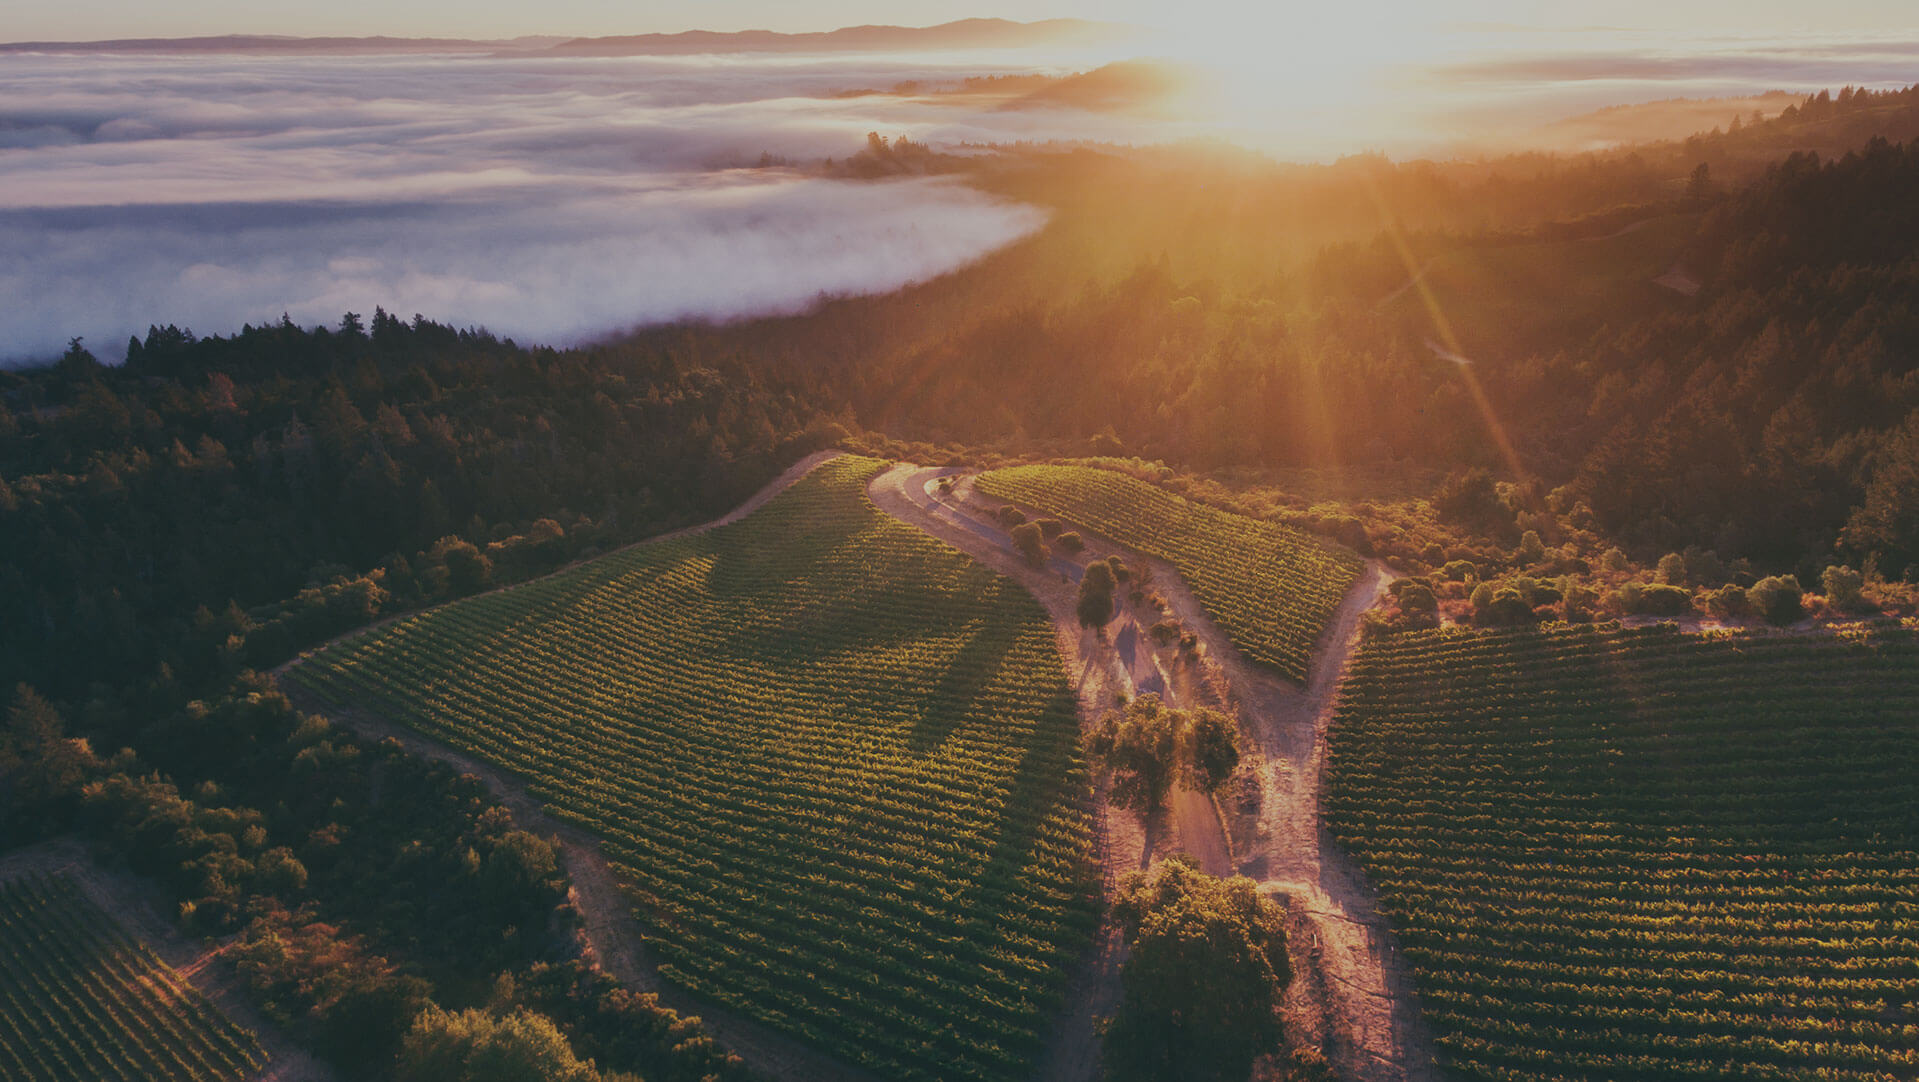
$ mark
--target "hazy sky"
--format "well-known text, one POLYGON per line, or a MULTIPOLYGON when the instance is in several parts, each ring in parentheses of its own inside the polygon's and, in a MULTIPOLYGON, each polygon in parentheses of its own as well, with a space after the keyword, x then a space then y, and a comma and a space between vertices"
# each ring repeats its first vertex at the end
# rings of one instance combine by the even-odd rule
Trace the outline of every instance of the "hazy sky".
MULTIPOLYGON (((867 22, 922 25, 971 16, 996 16, 1027 20, 1057 16, 1100 18, 1163 26, 1169 17, 1165 0, 832 0, 804 5, 787 0, 660 0, 637 4, 626 0, 421 0, 329 0, 328 4, 283 0, 0 0, 0 40, 77 40, 132 36, 180 36, 242 32, 310 35, 369 34, 489 37, 540 33, 594 35, 694 29, 814 30, 867 22)), ((1184 25, 1239 26, 1250 20, 1263 32, 1280 33, 1300 24, 1334 33, 1363 33, 1369 26, 1454 22, 1500 22, 1566 28, 1593 25, 1750 33, 1822 30, 1910 29, 1919 25, 1919 6, 1908 0, 1792 0, 1612 0, 1609 4, 1555 0, 1315 0, 1311 3, 1234 0, 1189 0, 1176 7, 1184 25)))

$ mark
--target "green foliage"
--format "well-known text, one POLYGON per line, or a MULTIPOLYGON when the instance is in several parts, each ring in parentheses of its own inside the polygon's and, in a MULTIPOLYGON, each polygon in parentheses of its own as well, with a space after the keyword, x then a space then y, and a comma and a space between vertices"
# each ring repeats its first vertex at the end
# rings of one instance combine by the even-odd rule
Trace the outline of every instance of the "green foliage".
POLYGON ((1110 800, 1147 818, 1161 808, 1180 770, 1181 713, 1164 706, 1159 696, 1151 693, 1134 698, 1120 713, 1109 713, 1089 736, 1089 754, 1114 775, 1110 800))
POLYGON ((1831 565, 1824 569, 1821 578, 1823 590, 1828 603, 1841 612, 1857 612, 1865 606, 1863 594, 1864 576, 1858 572, 1842 565, 1831 565))
POLYGON ((1691 591, 1681 586, 1655 583, 1646 585, 1634 593, 1632 602, 1627 611, 1640 614, 1660 616, 1676 616, 1691 610, 1691 591))
POLYGON ((848 457, 824 465, 742 522, 718 530, 624 550, 546 579, 437 608, 332 646, 291 671, 290 678, 326 696, 378 712, 521 775, 556 813, 600 834, 615 867, 632 885, 668 978, 724 1006, 754 1016, 893 1079, 1002 1079, 1026 1074, 1063 985, 1064 965, 1090 937, 1089 837, 1076 711, 1045 614, 1022 588, 871 507, 863 488, 883 463, 848 457))
POLYGON ((1015 548, 1029 565, 1036 567, 1043 565, 1047 557, 1047 550, 1040 527, 1033 523, 1024 523, 1013 527, 1010 536, 1015 548))
POLYGON ((236 1082, 255 1077, 268 1059, 253 1034, 237 1026, 88 899, 69 877, 31 875, 0 881, 0 1057, 0 1073, 12 1082, 65 1082, 82 1079, 137 1079, 161 1082, 236 1082))
POLYGON ((1436 612, 1438 605, 1437 600, 1430 587, 1418 582, 1410 582, 1394 595, 1401 609, 1410 613, 1418 613, 1431 614, 1436 612))
POLYGON ((458 537, 444 537, 435 543, 430 552, 431 557, 444 563, 448 577, 448 588, 454 596, 464 596, 478 592, 490 584, 493 570, 491 560, 479 552, 475 545, 458 537))
POLYGON ((1752 615, 1753 609, 1746 589, 1733 584, 1726 584, 1708 595, 1706 599, 1707 609, 1716 618, 1726 621, 1740 620, 1752 615))
POLYGON ((1103 1023, 1103 1065, 1107 1079, 1117 1082, 1241 1082, 1258 1056, 1279 1050, 1283 1034, 1279 1008, 1290 977, 1282 907, 1259 894, 1256 884, 1243 877, 1221 880, 1206 876, 1178 857, 1162 862, 1151 875, 1134 873, 1123 886, 1114 911, 1129 941, 1129 955, 1121 970, 1123 997, 1117 1013, 1103 1023))
POLYGON ((1896 575, 1919 562, 1919 414, 1913 414, 1887 438, 1874 464, 1859 505, 1852 510, 1844 534, 1848 546, 1877 557, 1884 568, 1896 575))
POLYGON ((1533 622, 1535 618, 1534 607, 1529 597, 1519 589, 1511 585, 1497 586, 1493 583, 1481 582, 1474 589, 1470 598, 1473 609, 1474 624, 1491 627, 1516 626, 1533 622))
POLYGON ((1234 716, 1203 708, 1187 711, 1167 708, 1157 694, 1149 693, 1131 700, 1122 711, 1108 714, 1088 736, 1088 753, 1114 776, 1111 800, 1147 818, 1161 808, 1174 781, 1183 777, 1194 790, 1211 794, 1232 775, 1240 760, 1240 733, 1234 716))
POLYGON ((1476 468, 1449 476, 1435 494, 1433 502, 1436 511, 1444 519, 1487 531, 1496 535, 1512 528, 1514 516, 1500 495, 1495 480, 1488 471, 1476 468))
POLYGON ((451 1014, 434 1005, 419 1013, 404 1040, 394 1082, 600 1082, 601 1075, 592 1063, 579 1061, 566 1038, 546 1016, 520 1009, 499 1017, 474 1009, 451 1014))
POLYGON ((1076 614, 1080 626, 1098 629, 1103 628, 1113 618, 1116 581, 1110 565, 1104 561, 1095 561, 1087 566, 1077 589, 1076 614))
POLYGON ((1318 637, 1364 565, 1351 551, 1274 523, 1257 520, 1186 500, 1131 476, 1109 470, 1069 465, 1019 467, 982 473, 975 485, 983 493, 1037 507, 1174 565, 1235 644, 1255 660, 1271 666, 1295 681, 1304 681, 1318 637))
POLYGON ((1908 765, 1919 756, 1919 636, 1901 631, 1835 637, 1683 634, 1671 628, 1588 627, 1491 633, 1435 631, 1373 639, 1354 659, 1332 727, 1326 778, 1326 824, 1379 887, 1452 1076, 1467 1082, 1538 1082, 1569 1078, 1875 1078, 1919 1054, 1919 1036, 1906 1021, 1919 954, 1909 884, 1919 860, 1919 810, 1908 765))
POLYGON ((1530 529, 1525 531, 1521 538, 1517 551, 1520 558, 1529 564, 1535 564, 1545 559, 1546 552, 1544 544, 1538 532, 1530 529))
POLYGON ((1797 580, 1790 576, 1775 576, 1760 580, 1747 590, 1748 602, 1752 610, 1769 622, 1779 626, 1787 626, 1798 621, 1804 615, 1802 603, 1802 590, 1797 580))
POLYGON ((1054 542, 1060 550, 1069 554, 1076 554, 1085 550, 1084 540, 1077 531, 1062 531, 1054 542))
POLYGON ((86 741, 66 737, 66 723, 59 711, 33 688, 23 683, 17 687, 7 714, 6 728, 0 731, 0 826, 0 844, 10 839, 29 840, 45 825, 62 821, 71 811, 80 782, 100 764, 86 741))
POLYGON ((1683 586, 1688 584, 1688 571, 1685 557, 1678 553, 1670 553, 1660 559, 1657 566, 1658 583, 1683 586))
MULTIPOLYGON (((151 678, 160 664, 192 688, 229 678, 246 665, 265 669, 369 617, 553 568, 578 555, 721 512, 834 431, 800 402, 729 360, 696 361, 620 346, 560 353, 524 349, 483 334, 375 314, 370 337, 270 323, 227 338, 199 338, 173 327, 156 327, 122 367, 90 367, 81 379, 59 369, 0 371, 0 400, 33 408, 0 412, 0 657, 0 689, 26 679, 60 702, 82 700, 97 683, 116 689, 151 678), (230 603, 256 626, 244 629, 224 617, 230 603)), ((88 732, 100 747, 118 747, 129 734, 88 732)))
POLYGON ((682 1017, 659 1005, 655 994, 631 991, 605 972, 576 962, 563 965, 537 964, 516 981, 516 998, 530 1009, 554 1018, 566 1033, 578 1055, 595 1060, 604 1071, 629 1071, 650 1082, 759 1082, 738 1057, 727 1052, 703 1028, 699 1019, 682 1017))
POLYGON ((1236 719, 1230 715, 1204 707, 1188 712, 1182 735, 1182 756, 1187 766, 1189 782, 1195 790, 1209 794, 1215 792, 1234 772, 1240 761, 1240 734, 1236 719))

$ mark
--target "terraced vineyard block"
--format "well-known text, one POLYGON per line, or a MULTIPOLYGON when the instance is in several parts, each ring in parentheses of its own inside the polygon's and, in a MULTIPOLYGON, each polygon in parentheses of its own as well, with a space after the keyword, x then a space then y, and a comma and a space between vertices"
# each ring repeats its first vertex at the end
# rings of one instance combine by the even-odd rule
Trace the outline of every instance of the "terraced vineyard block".
POLYGON ((11 1082, 235 1082, 258 1075, 267 1058, 252 1034, 234 1024, 96 906, 65 876, 27 876, 0 883, 0 1077, 11 1082))
POLYGON ((1333 543, 1282 525, 1195 503, 1126 474, 1100 468, 1065 465, 1033 465, 990 471, 976 478, 975 489, 991 498, 1023 504, 1088 528, 1120 544, 1165 561, 1177 568, 1202 604, 1242 653, 1304 684, 1318 640, 1365 565, 1358 555, 1333 543))
POLYGON ((1639 1079, 1860 1081, 1919 1078, 1919 639, 1900 631, 1834 637, 1751 634, 1684 636, 1672 629, 1583 628, 1484 633, 1441 631, 1393 636, 1369 644, 1352 665, 1334 725, 1327 779, 1327 823, 1370 873, 1414 963, 1420 995, 1456 1076, 1471 1080, 1639 1079))
POLYGON ((556 576, 419 614, 329 648, 293 670, 291 678, 331 699, 378 712, 517 773, 556 814, 597 833, 615 867, 634 887, 666 975, 691 990, 789 1031, 891 1079, 1014 1079, 1029 1075, 1044 1020, 1063 995, 1063 966, 1087 946, 1095 918, 1086 771, 1078 756, 1076 705, 1043 610, 1022 588, 872 507, 863 488, 883 463, 845 457, 825 464, 749 517, 711 532, 628 549, 556 576))

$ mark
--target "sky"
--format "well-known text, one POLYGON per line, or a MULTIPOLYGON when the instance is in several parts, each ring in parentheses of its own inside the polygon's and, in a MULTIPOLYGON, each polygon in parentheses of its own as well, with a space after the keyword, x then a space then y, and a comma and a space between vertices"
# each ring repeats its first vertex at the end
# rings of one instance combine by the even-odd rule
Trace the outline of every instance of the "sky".
POLYGON ((1028 0, 1013 4, 982 0, 835 0, 800 5, 789 0, 657 0, 639 5, 626 0, 408 0, 330 0, 325 4, 283 0, 0 0, 0 40, 89 40, 114 37, 185 36, 231 33, 493 37, 530 34, 601 35, 701 29, 821 30, 864 23, 927 25, 975 15, 1022 19, 1075 17, 1124 21, 1216 38, 1244 36, 1243 27, 1280 37, 1305 30, 1341 37, 1438 24, 1485 23, 1565 29, 1594 26, 1710 32, 1772 33, 1919 28, 1919 6, 1908 0, 1793 0, 1613 0, 1603 3, 1556 0, 1369 0, 1249 3, 1244 0, 1189 0, 1176 6, 1177 24, 1169 26, 1168 5, 1161 0, 1028 0))

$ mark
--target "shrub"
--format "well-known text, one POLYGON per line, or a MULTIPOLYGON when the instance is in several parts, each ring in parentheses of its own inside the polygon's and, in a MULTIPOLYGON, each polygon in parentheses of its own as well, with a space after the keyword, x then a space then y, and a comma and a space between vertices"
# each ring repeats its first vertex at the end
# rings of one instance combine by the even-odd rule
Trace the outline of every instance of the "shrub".
POLYGON ((1035 521, 1044 537, 1049 540, 1057 538, 1064 531, 1064 524, 1056 518, 1043 518, 1035 521))
POLYGON ((1674 552, 1661 558, 1657 566, 1657 579, 1661 584, 1682 585, 1688 583, 1688 571, 1685 558, 1681 554, 1674 552))
POLYGON ((1483 606, 1475 605, 1474 622, 1487 626, 1517 626, 1533 622, 1535 618, 1534 608, 1529 599, 1518 590, 1511 587, 1503 587, 1493 591, 1487 605, 1483 606))
POLYGON ((1752 616, 1752 609, 1747 590, 1735 584, 1729 583, 1705 596, 1707 611, 1713 616, 1722 620, 1737 620, 1752 616))
POLYGON ((1017 508, 1010 505, 1005 505, 998 510, 997 517, 1001 524, 1009 529, 1026 521, 1025 514, 1017 508))
POLYGON ((1440 572, 1449 581, 1462 582, 1477 577, 1477 567, 1472 561, 1464 559, 1447 561, 1440 572))
POLYGON ((1470 596, 1470 604, 1476 612, 1490 607, 1496 591, 1492 583, 1488 582, 1480 582, 1473 590, 1470 596))
POLYGON ((1519 556, 1529 564, 1535 564, 1541 562, 1545 557, 1545 547, 1541 538, 1537 531, 1528 529, 1522 536, 1518 549, 1519 556))
POLYGON ((1201 792, 1212 794, 1232 775, 1240 760, 1240 733, 1237 721, 1232 715, 1204 708, 1190 712, 1182 733, 1183 752, 1189 785, 1201 792))
POLYGON ((1085 548, 1085 544, 1079 533, 1072 531, 1061 532, 1054 540, 1055 546, 1062 551, 1073 554, 1081 553, 1085 548))
POLYGON ((1663 583, 1645 585, 1639 593, 1637 603, 1631 611, 1647 615, 1666 616, 1675 616, 1685 612, 1691 607, 1691 592, 1682 587, 1663 583))
POLYGON ((1040 527, 1032 523, 1023 523, 1013 527, 1011 531, 1011 539, 1015 548, 1029 565, 1036 567, 1041 566, 1046 560, 1047 552, 1040 527))
POLYGON ((1076 613, 1079 623, 1084 627, 1103 628, 1112 617, 1114 582, 1110 566, 1103 561, 1096 561, 1088 566, 1079 586, 1076 607, 1076 613))
POLYGON ((1834 565, 1826 568, 1822 574, 1822 585, 1827 601, 1833 608, 1843 612, 1855 612, 1864 608, 1863 588, 1864 578, 1862 574, 1846 566, 1834 565))
POLYGON ((1437 611, 1437 601, 1431 589, 1424 584, 1414 582, 1404 587, 1397 593, 1397 602, 1402 610, 1411 613, 1433 613, 1437 611))
POLYGON ((452 1014, 431 1005, 417 1017, 404 1040, 396 1079, 400 1082, 599 1082, 600 1075, 590 1062, 580 1062, 566 1038, 547 1017, 520 1009, 500 1019, 474 1009, 452 1014))
POLYGON ((1803 614, 1802 593, 1798 580, 1790 576, 1774 576, 1759 580, 1747 593, 1749 604, 1755 612, 1776 626, 1787 626, 1799 620, 1803 614))

